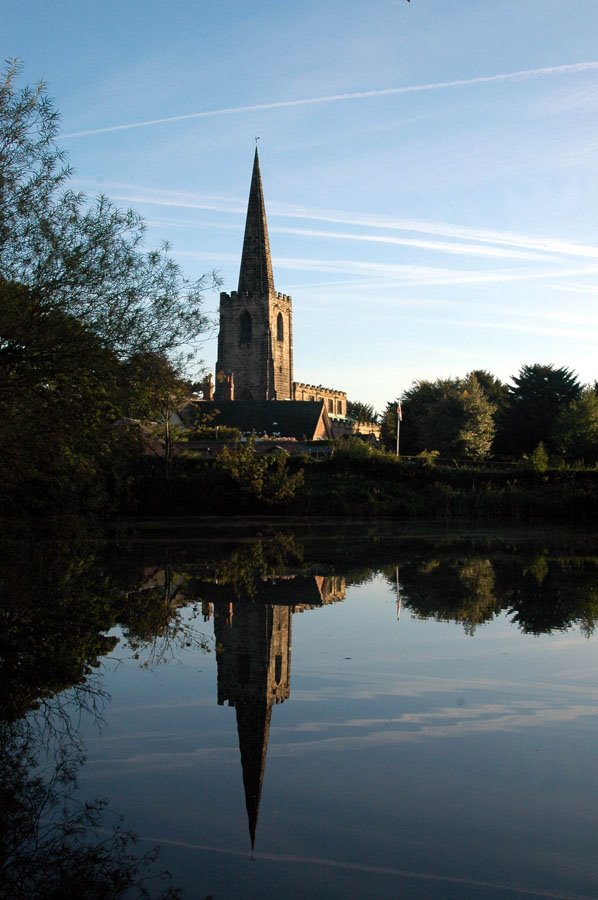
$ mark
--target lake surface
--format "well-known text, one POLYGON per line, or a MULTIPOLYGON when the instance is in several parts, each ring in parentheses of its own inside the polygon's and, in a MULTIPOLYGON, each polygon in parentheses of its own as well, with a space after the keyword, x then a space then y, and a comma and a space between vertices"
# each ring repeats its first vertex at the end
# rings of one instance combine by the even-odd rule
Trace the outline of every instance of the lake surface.
MULTIPOLYGON (((75 747, 77 788, 69 793, 69 803, 101 796, 109 801, 97 834, 107 836, 118 814, 139 837, 136 854, 160 846, 160 861, 187 898, 508 898, 513 897, 594 898, 598 897, 598 619, 597 556, 592 536, 578 534, 402 531, 389 526, 321 524, 317 529, 272 524, 234 531, 181 527, 175 532, 129 529, 114 546, 68 540, 35 543, 26 562, 13 546, 12 564, 5 563, 4 634, 2 638, 3 710, 12 730, 3 732, 6 759, 18 757, 20 734, 35 744, 43 777, 75 747)), ((24 790, 10 783, 9 797, 24 790)), ((56 808, 49 817, 60 826, 56 808)))

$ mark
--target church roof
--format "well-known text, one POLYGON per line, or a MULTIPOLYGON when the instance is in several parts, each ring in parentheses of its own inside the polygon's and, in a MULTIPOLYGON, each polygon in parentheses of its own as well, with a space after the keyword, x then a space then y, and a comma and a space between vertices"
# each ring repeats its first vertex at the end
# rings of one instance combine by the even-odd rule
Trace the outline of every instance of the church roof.
POLYGON ((186 424, 192 425, 198 416, 204 416, 210 427, 217 426, 237 427, 242 433, 263 434, 294 438, 298 440, 314 440, 318 434, 319 427, 322 422, 327 435, 331 437, 332 433, 330 424, 323 400, 317 401, 294 401, 290 400, 274 401, 254 401, 235 400, 231 401, 192 401, 178 413, 186 424))
POLYGON ((258 154, 256 146, 248 205, 238 287, 238 292, 264 296, 275 291, 270 251, 268 232, 258 154))
POLYGON ((204 600, 214 603, 224 603, 230 600, 281 606, 321 607, 325 605, 321 588, 314 575, 295 575, 289 578, 266 580, 258 580, 249 587, 242 582, 234 583, 197 580, 193 579, 189 584, 193 586, 193 590, 204 600))

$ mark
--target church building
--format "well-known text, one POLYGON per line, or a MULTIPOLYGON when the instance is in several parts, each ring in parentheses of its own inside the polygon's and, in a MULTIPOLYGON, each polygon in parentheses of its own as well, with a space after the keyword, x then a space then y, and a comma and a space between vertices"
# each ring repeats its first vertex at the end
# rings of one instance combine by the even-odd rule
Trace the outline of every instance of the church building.
POLYGON ((326 413, 345 418, 347 410, 347 393, 313 385, 293 382, 293 314, 291 297, 275 289, 259 160, 256 147, 249 197, 240 269, 238 291, 220 294, 220 324, 216 370, 215 400, 219 400, 323 402, 326 413))

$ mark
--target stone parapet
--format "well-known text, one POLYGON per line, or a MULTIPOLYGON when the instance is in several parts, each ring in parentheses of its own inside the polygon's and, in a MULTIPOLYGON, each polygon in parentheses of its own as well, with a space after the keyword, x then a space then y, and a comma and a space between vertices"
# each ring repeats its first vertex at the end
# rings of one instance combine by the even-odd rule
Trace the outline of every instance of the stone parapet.
POLYGON ((293 399, 303 401, 316 401, 323 400, 327 411, 330 415, 341 416, 346 416, 347 410, 347 396, 346 392, 325 387, 321 385, 314 385, 303 383, 293 382, 293 399))

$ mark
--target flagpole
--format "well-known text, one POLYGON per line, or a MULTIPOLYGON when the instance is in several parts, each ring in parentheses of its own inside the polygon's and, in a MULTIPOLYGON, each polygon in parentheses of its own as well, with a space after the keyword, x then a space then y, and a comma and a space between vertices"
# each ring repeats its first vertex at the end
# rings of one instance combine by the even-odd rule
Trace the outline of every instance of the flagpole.
POLYGON ((397 423, 396 446, 396 456, 399 457, 400 437, 400 425, 402 418, 402 410, 400 400, 397 404, 397 423))

